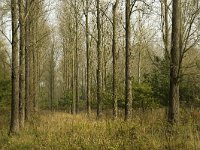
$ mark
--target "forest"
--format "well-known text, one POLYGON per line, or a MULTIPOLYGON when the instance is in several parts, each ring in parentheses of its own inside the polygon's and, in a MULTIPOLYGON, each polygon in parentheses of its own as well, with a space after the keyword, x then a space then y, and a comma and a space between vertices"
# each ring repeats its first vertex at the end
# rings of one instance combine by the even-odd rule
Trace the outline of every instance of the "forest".
POLYGON ((200 150, 200 13, 200 0, 195 0, 0 0, 0 150, 27 150, 31 149, 64 150, 151 150, 200 150))

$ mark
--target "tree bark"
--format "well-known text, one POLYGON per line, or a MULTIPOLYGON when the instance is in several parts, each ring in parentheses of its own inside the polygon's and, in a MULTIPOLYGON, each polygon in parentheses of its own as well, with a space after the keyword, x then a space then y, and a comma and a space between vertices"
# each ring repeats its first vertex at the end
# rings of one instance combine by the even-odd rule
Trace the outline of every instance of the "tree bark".
POLYGON ((167 60, 169 57, 169 29, 168 14, 168 0, 164 0, 164 4, 165 16, 164 14, 165 18, 165 56, 167 60))
POLYGON ((25 48, 25 120, 29 120, 30 116, 30 97, 29 93, 30 89, 29 90, 30 78, 29 79, 30 71, 29 65, 30 45, 30 18, 29 13, 30 5, 30 1, 28 0, 26 0, 26 7, 25 11, 26 11, 25 13, 27 17, 26 21, 26 25, 25 29, 26 31, 25 48))
POLYGON ((12 25, 12 92, 11 109, 11 116, 10 129, 10 133, 14 133, 19 132, 19 80, 18 59, 18 51, 19 53, 18 44, 18 28, 17 5, 17 1, 15 0, 11 0, 11 7, 12 25))
POLYGON ((54 42, 51 50, 50 63, 50 104, 51 106, 50 107, 52 112, 54 108, 53 104, 54 102, 54 72, 55 72, 54 68, 55 70, 54 65, 54 42))
POLYGON ((117 59, 116 61, 117 56, 116 58, 117 53, 116 46, 116 28, 117 22, 116 17, 117 9, 119 2, 119 0, 116 0, 114 5, 113 8, 113 34, 112 49, 113 65, 113 78, 112 76, 113 80, 112 87, 113 89, 112 90, 113 94, 112 92, 113 109, 113 117, 116 118, 117 118, 118 114, 118 108, 117 93, 117 74, 116 76, 117 72, 116 73, 117 65, 116 63, 117 59))
POLYGON ((179 116, 179 77, 180 59, 180 44, 179 46, 180 40, 180 15, 181 9, 180 4, 180 0, 173 0, 173 4, 172 23, 172 41, 171 56, 170 75, 170 82, 169 101, 169 109, 168 118, 169 122, 173 124, 178 122, 179 116))
POLYGON ((125 53, 125 84, 125 120, 127 120, 131 118, 132 116, 132 87, 131 78, 131 74, 130 67, 131 69, 130 57, 131 53, 130 48, 130 44, 131 30, 130 21, 131 11, 131 7, 130 0, 126 0, 126 14, 125 18, 126 24, 125 30, 126 34, 125 36, 126 40, 125 53))
POLYGON ((138 24, 139 32, 139 40, 138 55, 138 65, 137 63, 138 67, 138 71, 137 69, 138 73, 137 71, 138 77, 138 84, 142 83, 141 82, 141 71, 142 57, 142 39, 143 41, 142 37, 143 39, 142 34, 142 28, 141 17, 141 13, 139 12, 138 24))
MULTIPOLYGON (((38 98, 39 90, 39 76, 38 71, 39 73, 38 69, 39 71, 39 61, 38 63, 39 59, 39 51, 37 47, 38 47, 37 43, 38 39, 38 20, 37 18, 35 25, 35 43, 34 41, 35 45, 35 70, 34 68, 35 72, 34 70, 35 76, 35 96, 34 107, 34 111, 37 112, 38 110, 38 102, 39 100, 38 101, 39 97, 38 98)), ((37 7, 37 10, 39 10, 39 7, 37 7)), ((37 15, 36 17, 38 17, 37 15)))
POLYGON ((97 6, 96 4, 97 12, 97 27, 98 33, 97 48, 97 60, 98 58, 97 67, 97 118, 99 119, 101 117, 102 109, 102 103, 101 105, 102 101, 102 53, 100 45, 101 47, 101 32, 100 17, 100 0, 97 0, 97 6))
POLYGON ((76 114, 80 113, 79 112, 79 64, 78 49, 78 14, 77 1, 75 1, 75 8, 76 6, 75 11, 75 16, 76 22, 75 20, 76 24, 75 22, 76 26, 75 24, 76 27, 75 28, 76 32, 75 30, 75 37, 76 35, 75 40, 76 40, 75 45, 75 62, 76 60, 75 65, 75 77, 76 91, 75 89, 76 93, 76 114))
MULTIPOLYGON (((37 82, 36 84, 37 80, 36 82, 37 78, 37 55, 36 42, 36 38, 37 34, 36 36, 37 32, 36 34, 37 30, 36 28, 37 22, 37 17, 35 13, 32 15, 34 15, 33 18, 34 21, 32 29, 33 31, 33 37, 32 35, 33 45, 32 56, 33 62, 32 66, 33 72, 32 70, 33 76, 32 74, 33 78, 33 91, 32 89, 33 93, 33 111, 36 112, 37 110, 37 101, 36 97, 37 91, 37 82)), ((34 11, 36 11, 35 8, 34 11)))
POLYGON ((87 80, 87 112, 88 116, 90 115, 91 111, 91 106, 90 91, 90 57, 89 42, 89 20, 88 16, 89 8, 89 2, 90 1, 86 0, 86 9, 85 13, 86 23, 86 53, 87 57, 86 55, 87 59, 87 72, 86 70, 87 74, 86 72, 87 80))
POLYGON ((25 23, 24 18, 25 20, 24 9, 24 0, 20 0, 18 1, 19 9, 19 18, 20 34, 20 50, 19 55, 20 59, 19 68, 19 123, 20 127, 24 128, 24 122, 25 118, 24 114, 25 114, 24 110, 25 96, 25 64, 24 54, 25 52, 25 23))
POLYGON ((74 71, 75 73, 74 69, 75 71, 74 57, 74 50, 72 53, 72 101, 71 108, 71 112, 74 116, 76 108, 76 103, 75 99, 76 99, 75 84, 75 75, 74 71))

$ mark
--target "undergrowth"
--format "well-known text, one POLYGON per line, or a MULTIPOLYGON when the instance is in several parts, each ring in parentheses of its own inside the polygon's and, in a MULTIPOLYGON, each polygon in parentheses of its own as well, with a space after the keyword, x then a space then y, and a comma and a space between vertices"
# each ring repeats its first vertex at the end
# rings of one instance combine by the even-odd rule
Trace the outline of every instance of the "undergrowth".
MULTIPOLYGON (((39 149, 43 150, 45 149, 62 150, 66 149, 73 150, 79 149, 92 150, 96 150, 100 149, 105 150, 123 149, 140 150, 200 150, 200 123, 198 119, 195 119, 186 114, 182 115, 180 125, 171 127, 165 120, 165 114, 163 110, 154 110, 156 111, 146 113, 136 112, 132 120, 125 123, 122 119, 114 120, 103 117, 101 120, 96 120, 95 115, 93 115, 89 118, 84 114, 80 114, 75 116, 61 112, 41 112, 33 117, 25 126, 25 128, 19 133, 8 137, 8 125, 0 125, 0 149, 18 150, 29 149, 39 149)), ((6 120, 4 124, 9 123, 6 120)))

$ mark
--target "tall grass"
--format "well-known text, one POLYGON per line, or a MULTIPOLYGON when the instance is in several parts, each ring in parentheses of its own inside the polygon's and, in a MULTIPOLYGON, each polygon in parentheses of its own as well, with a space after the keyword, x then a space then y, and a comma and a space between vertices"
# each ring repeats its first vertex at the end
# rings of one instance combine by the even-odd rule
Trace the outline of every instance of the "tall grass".
POLYGON ((95 150, 102 149, 109 150, 120 149, 143 150, 200 150, 200 120, 192 118, 186 113, 182 113, 179 126, 174 126, 173 128, 166 122, 164 110, 154 110, 151 112, 142 113, 139 111, 134 112, 133 120, 128 122, 124 122, 123 119, 113 120, 107 116, 105 116, 100 120, 97 121, 94 114, 89 118, 84 114, 73 116, 64 112, 50 112, 46 111, 34 116, 28 124, 27 122, 25 129, 17 135, 7 137, 6 128, 0 128, 0 149, 14 149, 18 150, 23 149, 52 149, 59 150, 68 149, 74 150, 78 149, 95 150))

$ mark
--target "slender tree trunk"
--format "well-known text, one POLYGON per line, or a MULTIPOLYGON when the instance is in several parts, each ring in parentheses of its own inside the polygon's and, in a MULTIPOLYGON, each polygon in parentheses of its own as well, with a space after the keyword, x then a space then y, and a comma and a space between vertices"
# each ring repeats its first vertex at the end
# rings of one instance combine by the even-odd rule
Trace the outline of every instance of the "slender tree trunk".
POLYGON ((76 113, 76 97, 75 84, 76 86, 75 81, 75 53, 73 48, 72 53, 72 102, 71 111, 73 115, 76 113))
POLYGON ((51 50, 50 63, 50 102, 51 106, 50 107, 52 112, 54 108, 53 104, 54 102, 54 70, 55 72, 54 68, 55 70, 54 65, 54 45, 53 45, 51 50))
POLYGON ((139 51, 138 58, 138 84, 142 83, 141 82, 141 50, 140 52, 141 48, 139 51))
MULTIPOLYGON (((106 54, 104 56, 104 61, 103 65, 104 63, 102 71, 103 69, 104 71, 105 72, 101 74, 103 74, 102 77, 102 90, 106 92, 107 82, 107 77, 106 79, 107 75, 107 65, 106 58, 106 54)), ((106 50, 104 51, 106 52, 106 50)))
POLYGON ((33 111, 36 112, 36 58, 35 54, 36 54, 35 50, 37 49, 33 48, 33 66, 32 64, 33 68, 33 111))
POLYGON ((67 69, 68 67, 67 76, 67 89, 69 90, 71 88, 70 79, 70 68, 71 70, 70 65, 70 56, 69 58, 70 53, 68 51, 68 55, 67 59, 68 57, 67 62, 67 69))
POLYGON ((82 67, 81 73, 82 75, 82 79, 81 88, 81 92, 82 100, 84 100, 84 92, 85 94, 84 85, 84 78, 85 80, 84 75, 84 70, 85 72, 84 68, 86 67, 82 67))
POLYGON ((30 106, 30 112, 34 112, 35 111, 36 91, 36 55, 36 31, 37 17, 36 13, 37 9, 37 4, 36 0, 31 0, 29 9, 30 13, 29 18, 30 16, 30 38, 29 36, 30 41, 29 58, 29 78, 30 82, 29 86, 30 106))
MULTIPOLYGON (((63 94, 66 99, 66 92, 68 92, 67 86, 68 88, 67 83, 67 77, 68 73, 66 72, 68 72, 67 65, 67 58, 66 60, 67 55, 66 52, 67 54, 66 49, 65 43, 66 44, 64 37, 63 39, 63 46, 62 44, 63 50, 64 59, 63 66, 63 72, 64 70, 63 75, 63 79, 64 83, 63 88, 63 94)), ((67 105, 66 107, 66 112, 67 110, 67 105)), ((68 98, 66 101, 67 103, 68 98)))
POLYGON ((6 65, 7 64, 3 63, 3 77, 4 81, 6 78, 6 65))
MULTIPOLYGON (((38 72, 39 66, 39 61, 38 63, 39 59, 39 51, 37 47, 38 35, 38 19, 35 25, 35 72, 34 70, 35 74, 35 96, 34 107, 34 111, 37 112, 38 110, 38 100, 39 88, 39 84, 38 80, 39 80, 38 72)), ((38 7, 37 10, 39 9, 38 7)))
POLYGON ((126 21, 126 36, 125 34, 126 39, 125 54, 125 85, 125 120, 127 120, 131 118, 132 116, 132 91, 131 74, 131 68, 130 57, 131 53, 130 46, 131 28, 130 24, 131 8, 130 0, 126 0, 126 17, 125 15, 126 21))
MULTIPOLYGON (((33 86, 32 89, 32 94, 33 106, 33 110, 35 113, 36 109, 36 55, 35 57, 36 52, 35 45, 36 47, 35 43, 36 45, 35 40, 35 31, 36 33, 35 26, 35 22, 33 24, 32 31, 33 29, 32 33, 33 31, 32 36, 33 34, 32 39, 33 37, 32 42, 33 42, 32 45, 32 83, 33 81, 32 86, 33 86)), ((34 20, 35 21, 35 17, 34 20)))
POLYGON ((26 22, 26 31, 25 48, 25 120, 29 120, 30 116, 30 98, 29 91, 30 89, 29 90, 30 78, 29 79, 30 72, 29 63, 30 47, 30 17, 28 11, 29 13, 30 5, 30 1, 28 0, 26 0, 26 13, 27 17, 26 22))
POLYGON ((170 58, 169 53, 169 29, 168 14, 168 0, 164 0, 164 4, 165 14, 165 56, 168 60, 169 56, 170 58))
POLYGON ((19 12, 19 18, 20 34, 20 51, 19 58, 20 56, 19 69, 19 124, 22 129, 24 126, 25 114, 24 110, 25 96, 25 61, 24 57, 25 49, 25 25, 24 16, 25 18, 24 11, 24 0, 18 0, 19 12))
POLYGON ((101 44, 101 32, 100 17, 100 0, 97 0, 97 6, 96 4, 97 10, 97 27, 98 33, 97 48, 97 57, 98 61, 97 68, 97 118, 99 119, 101 117, 102 109, 102 57, 101 46, 100 48, 101 44))
POLYGON ((37 24, 38 20, 37 18, 37 14, 35 13, 38 9, 37 5, 38 5, 37 1, 34 1, 35 5, 34 9, 33 18, 34 21, 32 29, 33 31, 33 37, 32 35, 33 41, 33 49, 32 53, 33 59, 33 66, 32 64, 33 68, 33 111, 36 112, 37 112, 37 47, 36 49, 37 45, 36 39, 37 37, 37 24))
MULTIPOLYGON (((142 37, 143 39, 142 34, 142 27, 141 18, 141 14, 139 11, 139 18, 138 22, 139 34, 140 34, 139 37, 139 41, 138 56, 138 84, 140 84, 141 80, 141 66, 142 60, 141 62, 142 56, 142 39, 143 41, 142 37)), ((142 102, 143 104, 143 99, 142 102)))
MULTIPOLYGON (((32 38, 33 34, 32 27, 32 23, 31 23, 30 24, 30 30, 29 37, 30 35, 29 39, 30 41, 29 50, 29 61, 28 59, 29 63, 29 101, 30 111, 29 109, 30 115, 32 115, 33 109, 33 43, 32 38)), ((30 21, 30 23, 32 19, 32 17, 31 15, 30 21)))
POLYGON ((90 1, 86 0, 86 10, 85 14, 86 22, 86 51, 87 55, 86 53, 87 57, 86 55, 87 59, 87 72, 86 70, 87 74, 86 72, 87 80, 87 112, 88 116, 90 115, 91 111, 91 106, 90 102, 91 104, 90 91, 90 57, 89 42, 89 20, 88 16, 89 8, 89 2, 90 1))
POLYGON ((28 57, 29 61, 28 59, 29 63, 29 112, 31 117, 33 110, 33 2, 34 1, 30 0, 29 9, 28 7, 29 15, 29 38, 28 36, 29 40, 29 59, 28 57))
POLYGON ((180 4, 180 0, 173 0, 173 4, 172 23, 172 41, 171 56, 170 75, 170 82, 169 101, 169 111, 168 118, 169 122, 173 124, 178 122, 179 118, 179 82, 180 56, 180 44, 179 46, 180 40, 180 15, 181 9, 180 4))
POLYGON ((18 51, 19 53, 18 44, 18 28, 17 5, 17 1, 15 0, 11 0, 11 6, 12 24, 12 93, 11 110, 11 116, 10 129, 10 133, 15 133, 19 131, 19 81, 18 58, 18 51))
POLYGON ((39 59, 40 59, 39 55, 39 51, 37 49, 37 88, 36 99, 37 97, 36 106, 36 111, 40 110, 39 109, 39 104, 40 96, 39 98, 40 92, 40 64, 39 59))
MULTIPOLYGON (((71 52, 71 59, 70 57, 71 61, 71 81, 68 83, 71 83, 72 98, 71 107, 71 113, 74 115, 76 112, 76 91, 75 76, 75 53, 76 47, 74 45, 74 37, 75 39, 74 34, 74 28, 72 24, 72 21, 69 21, 69 33, 70 37, 69 40, 71 52)), ((70 7, 70 11, 73 11, 72 7, 71 9, 70 7)), ((71 17, 68 19, 71 20, 71 17)))
MULTIPOLYGON (((101 34, 101 44, 102 58, 102 69, 101 67, 102 71, 101 73, 102 87, 102 92, 105 92, 106 91, 105 86, 106 76, 105 78, 106 66, 106 50, 105 46, 106 48, 105 44, 104 39, 105 41, 105 35, 103 34, 101 34)), ((104 33, 104 23, 105 23, 103 18, 103 14, 101 14, 102 20, 101 18, 100 24, 101 22, 101 33, 104 33)))
POLYGON ((75 3, 77 4, 75 4, 76 6, 75 11, 76 27, 75 32, 76 32, 75 34, 76 38, 75 36, 76 41, 75 46, 75 56, 76 60, 75 67, 75 80, 76 88, 75 86, 76 90, 75 89, 76 93, 76 114, 80 113, 79 112, 79 64, 78 49, 78 15, 77 0, 75 3))
POLYGON ((117 118, 118 114, 118 108, 117 93, 117 74, 116 76, 117 72, 116 73, 117 65, 116 63, 117 59, 116 61, 117 56, 116 58, 117 53, 116 46, 116 28, 117 22, 116 17, 117 9, 119 2, 119 0, 116 0, 114 5, 113 8, 113 34, 112 49, 113 65, 113 76, 112 89, 113 87, 112 91, 113 93, 112 92, 113 108, 113 117, 116 118, 117 118))
POLYGON ((69 88, 69 84, 68 80, 69 76, 69 68, 70 70, 69 65, 68 57, 69 53, 67 51, 67 49, 65 53, 66 53, 65 56, 66 54, 65 59, 65 71, 66 69, 65 78, 65 85, 66 83, 65 87, 67 88, 65 88, 68 92, 69 88))
POLYGON ((67 82, 66 78, 67 80, 66 76, 67 77, 66 73, 67 75, 67 69, 66 65, 67 67, 66 55, 67 57, 66 50, 65 43, 66 45, 64 38, 63 40, 63 44, 62 42, 63 46, 62 44, 63 50, 63 56, 64 54, 63 58, 64 57, 63 61, 64 59, 63 66, 63 78, 64 84, 63 88, 64 94, 66 92, 67 82))

